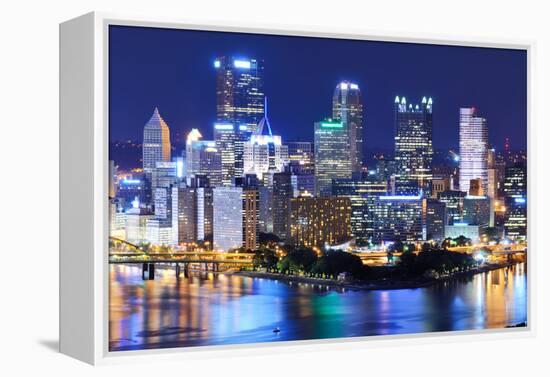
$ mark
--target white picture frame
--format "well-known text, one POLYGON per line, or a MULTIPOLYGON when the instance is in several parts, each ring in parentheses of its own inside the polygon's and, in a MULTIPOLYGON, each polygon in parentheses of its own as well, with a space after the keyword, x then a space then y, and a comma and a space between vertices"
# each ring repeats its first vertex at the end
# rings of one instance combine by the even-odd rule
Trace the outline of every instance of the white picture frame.
MULTIPOLYGON (((151 350, 108 352, 108 212, 107 208, 108 168, 108 25, 121 25, 295 36, 306 36, 377 41, 521 49, 527 51, 528 81, 528 171, 533 171, 534 133, 532 122, 532 83, 534 42, 526 41, 467 38, 409 33, 384 33, 372 31, 301 26, 247 24, 243 25, 228 22, 206 23, 93 12, 60 24, 60 352, 91 364, 127 362, 136 358, 147 360, 218 357, 303 351, 396 345, 413 340, 418 343, 433 342, 465 341, 533 336, 535 332, 533 293, 536 270, 533 226, 529 227, 528 278, 528 327, 490 330, 348 338, 223 346, 210 346, 151 350)), ((529 184, 528 219, 534 219, 536 196, 534 184, 529 184)))

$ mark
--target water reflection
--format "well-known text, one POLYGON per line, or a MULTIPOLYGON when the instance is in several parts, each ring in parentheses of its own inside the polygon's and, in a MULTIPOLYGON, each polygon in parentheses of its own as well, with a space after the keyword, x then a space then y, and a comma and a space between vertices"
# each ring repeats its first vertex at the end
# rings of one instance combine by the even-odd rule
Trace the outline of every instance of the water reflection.
POLYGON ((172 269, 157 269, 156 281, 142 281, 140 267, 128 265, 110 265, 110 350, 118 350, 265 342, 293 340, 475 329, 498 328, 526 321, 527 315, 526 265, 520 265, 443 283, 427 288, 379 291, 338 291, 314 285, 292 284, 265 279, 207 273, 192 273, 188 279, 176 280, 172 269), (273 333, 274 327, 280 327, 281 333, 273 333))

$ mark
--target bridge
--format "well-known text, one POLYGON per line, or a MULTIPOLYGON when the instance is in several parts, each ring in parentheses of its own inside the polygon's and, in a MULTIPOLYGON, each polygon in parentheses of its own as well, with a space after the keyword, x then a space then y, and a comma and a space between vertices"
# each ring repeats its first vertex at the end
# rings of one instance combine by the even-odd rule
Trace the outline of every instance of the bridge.
POLYGON ((176 272, 176 276, 179 280, 182 268, 186 278, 188 276, 190 265, 194 265, 205 271, 219 271, 221 265, 228 266, 250 266, 253 262, 254 253, 247 253, 204 251, 187 251, 183 252, 173 251, 164 251, 146 250, 130 242, 112 237, 110 237, 114 247, 110 247, 109 256, 109 264, 142 264, 142 277, 145 281, 154 279, 155 265, 160 264, 171 265, 175 267, 176 272))

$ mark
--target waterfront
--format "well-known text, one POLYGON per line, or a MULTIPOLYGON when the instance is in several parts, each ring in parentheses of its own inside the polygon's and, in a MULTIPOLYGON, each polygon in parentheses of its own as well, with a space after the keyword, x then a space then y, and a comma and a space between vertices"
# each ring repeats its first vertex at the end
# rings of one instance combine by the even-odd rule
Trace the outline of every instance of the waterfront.
POLYGON ((266 342, 362 336, 499 328, 527 321, 527 269, 525 263, 513 266, 444 282, 426 288, 391 290, 355 291, 234 275, 206 273, 192 273, 189 279, 176 280, 172 269, 159 269, 155 280, 141 280, 141 267, 128 265, 110 265, 110 320, 109 329, 110 347, 112 351, 121 350, 266 342), (280 334, 272 331, 277 327, 281 329, 280 334))

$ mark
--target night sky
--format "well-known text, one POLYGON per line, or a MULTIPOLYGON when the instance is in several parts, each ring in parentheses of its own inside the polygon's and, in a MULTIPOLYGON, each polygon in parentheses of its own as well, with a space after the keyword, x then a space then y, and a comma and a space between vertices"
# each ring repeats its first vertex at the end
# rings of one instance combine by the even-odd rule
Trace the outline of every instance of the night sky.
POLYGON ((356 41, 318 38, 292 37, 134 27, 111 26, 109 47, 110 131, 111 140, 142 140, 143 128, 156 106, 170 127, 172 143, 180 143, 191 128, 198 128, 206 139, 212 138, 212 125, 215 120, 215 72, 213 61, 219 54, 264 59, 264 91, 269 101, 269 117, 274 133, 282 136, 284 141, 313 140, 313 123, 331 115, 332 94, 337 83, 345 79, 358 83, 363 96, 366 150, 393 149, 393 103, 396 95, 407 97, 408 103, 420 103, 422 96, 431 96, 434 101, 434 149, 458 148, 458 107, 476 106, 481 116, 488 118, 489 142, 500 151, 505 137, 510 137, 512 149, 525 149, 527 116, 527 56, 525 51, 501 49, 456 47, 399 43, 356 41))

